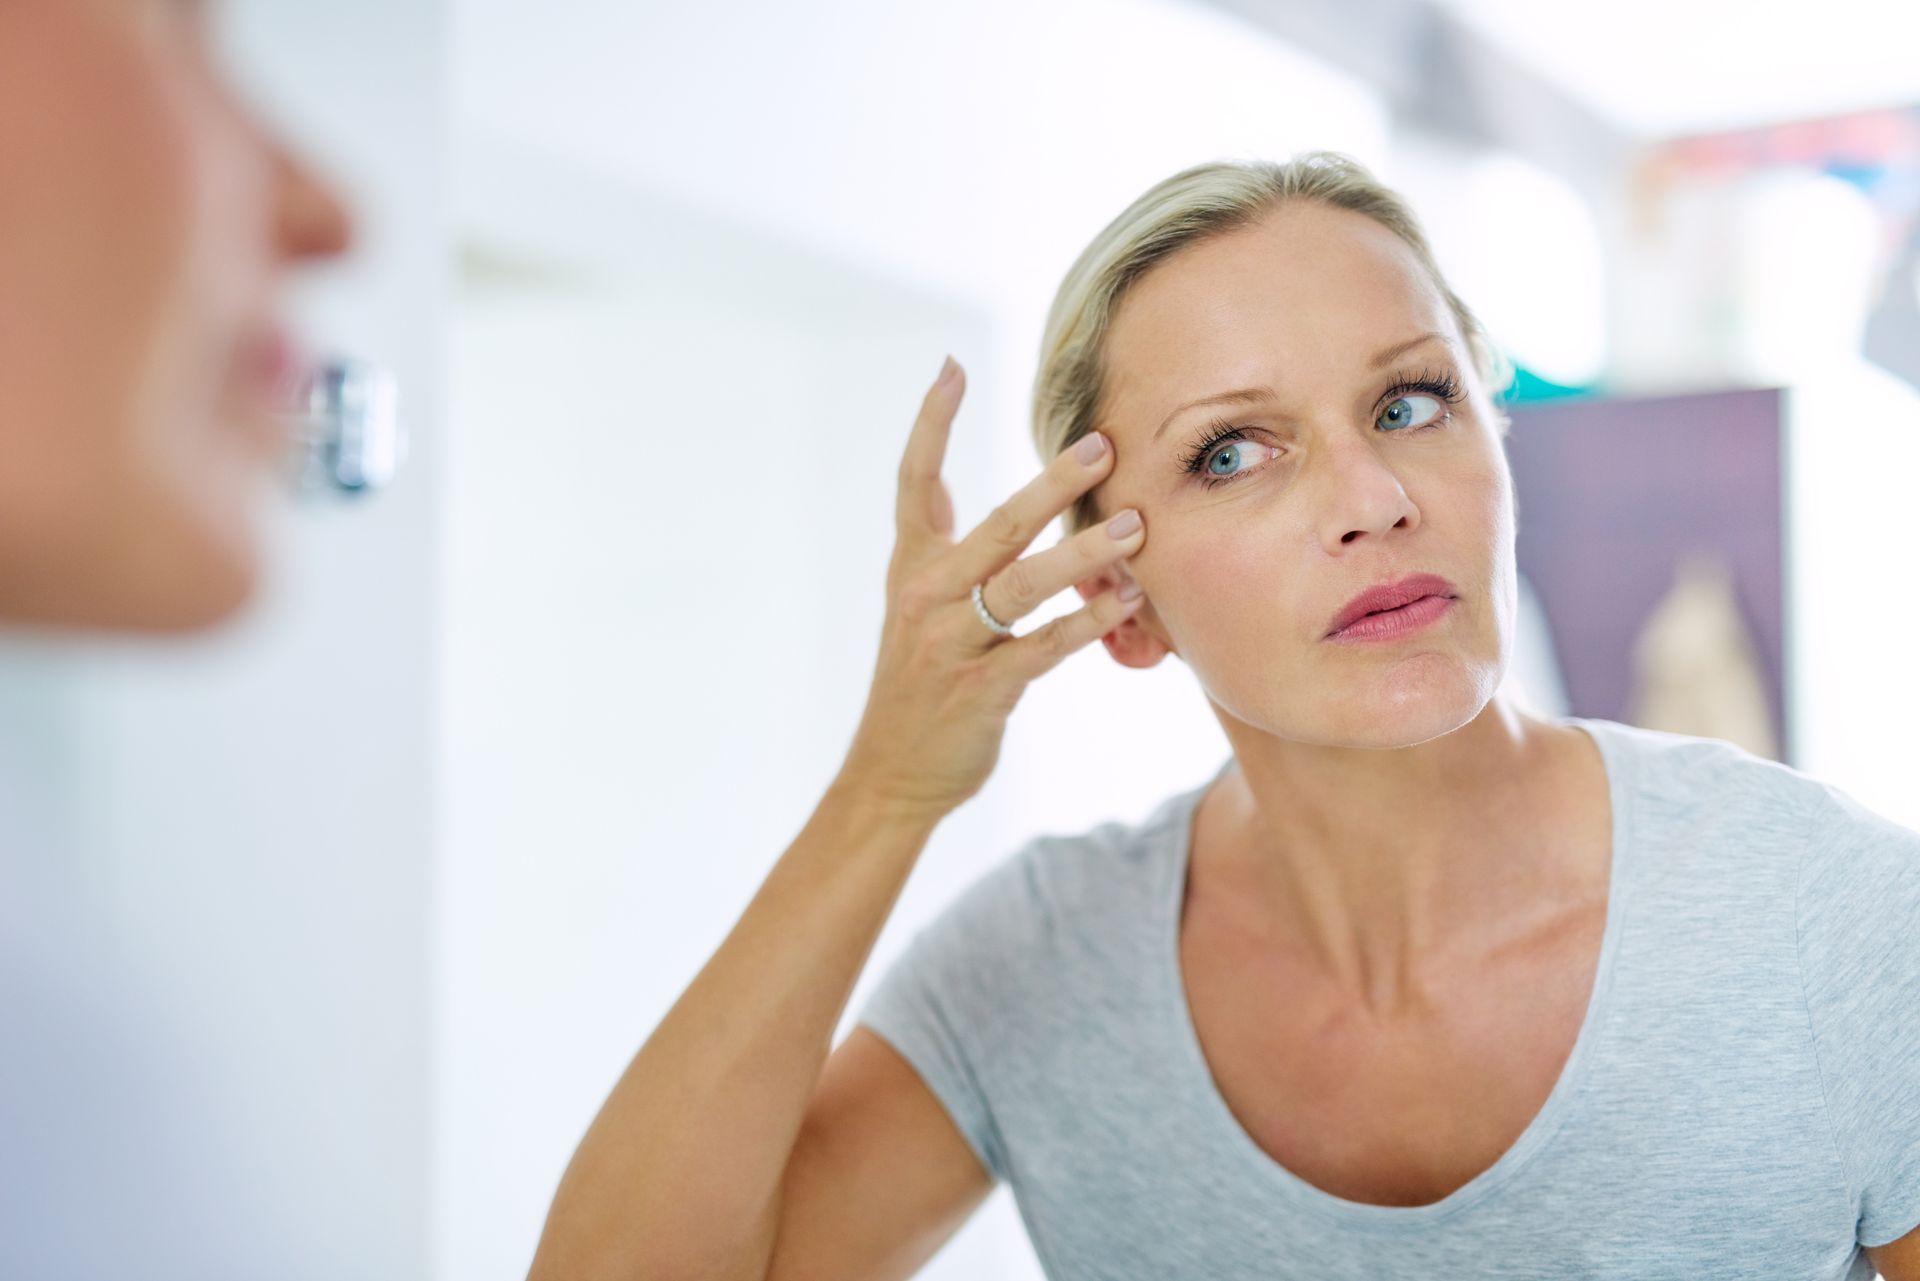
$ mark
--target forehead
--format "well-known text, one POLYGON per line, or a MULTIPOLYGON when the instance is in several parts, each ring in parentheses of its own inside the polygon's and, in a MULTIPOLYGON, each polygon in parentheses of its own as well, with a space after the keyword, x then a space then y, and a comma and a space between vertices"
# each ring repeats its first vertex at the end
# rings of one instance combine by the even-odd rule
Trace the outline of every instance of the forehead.
POLYGON ((1110 326, 1106 342, 1107 408, 1123 430, 1130 421, 1151 413, 1154 424, 1172 405, 1230 387, 1269 383, 1284 397, 1311 394, 1315 386, 1346 394, 1375 351, 1430 328, 1457 336, 1444 299, 1404 241, 1366 214, 1300 201, 1253 224, 1181 249, 1149 270, 1123 297, 1110 326))

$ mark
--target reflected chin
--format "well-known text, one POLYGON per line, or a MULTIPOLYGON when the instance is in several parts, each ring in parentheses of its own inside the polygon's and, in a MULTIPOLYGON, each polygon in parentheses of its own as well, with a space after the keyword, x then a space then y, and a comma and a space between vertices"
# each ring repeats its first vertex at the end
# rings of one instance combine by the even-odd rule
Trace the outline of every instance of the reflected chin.
POLYGON ((124 500, 72 512, 66 530, 44 530, 35 542, 58 551, 0 569, 0 621, 59 629, 164 633, 191 632, 223 623, 244 609, 257 594, 263 575, 261 537, 251 505, 221 508, 218 520, 189 509, 149 486, 139 497, 115 494, 124 500))

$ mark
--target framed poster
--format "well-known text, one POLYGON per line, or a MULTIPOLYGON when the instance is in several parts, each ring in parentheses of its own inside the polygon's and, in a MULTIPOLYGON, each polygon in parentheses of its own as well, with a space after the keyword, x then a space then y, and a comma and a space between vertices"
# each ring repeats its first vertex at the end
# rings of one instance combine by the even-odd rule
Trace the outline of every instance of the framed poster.
POLYGON ((1513 425, 1506 443, 1515 485, 1518 569, 1544 613, 1571 713, 1725 739, 1760 755, 1792 765, 1784 674, 1785 506, 1783 482, 1784 394, 1780 389, 1749 389, 1630 399, 1567 399, 1510 406, 1513 425))

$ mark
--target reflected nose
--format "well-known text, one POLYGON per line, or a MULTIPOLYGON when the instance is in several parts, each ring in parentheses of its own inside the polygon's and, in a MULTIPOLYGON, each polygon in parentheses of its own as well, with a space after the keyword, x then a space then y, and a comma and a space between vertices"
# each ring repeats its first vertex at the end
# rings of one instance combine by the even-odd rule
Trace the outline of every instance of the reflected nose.
POLYGON ((305 162, 283 147, 275 146, 275 160, 278 170, 279 201, 277 238, 284 255, 291 259, 329 258, 339 256, 351 246, 355 234, 352 215, 341 196, 305 162))

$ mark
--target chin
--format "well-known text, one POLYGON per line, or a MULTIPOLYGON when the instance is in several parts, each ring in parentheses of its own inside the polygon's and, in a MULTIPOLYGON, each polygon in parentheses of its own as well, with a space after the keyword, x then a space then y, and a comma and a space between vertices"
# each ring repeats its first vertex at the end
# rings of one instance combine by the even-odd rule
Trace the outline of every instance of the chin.
POLYGON ((1462 664, 1457 655, 1434 655, 1430 657, 1445 660, 1401 665, 1390 677, 1359 682, 1329 703, 1325 715, 1330 737, 1357 747, 1392 748, 1413 746, 1461 729, 1480 714, 1493 694, 1497 673, 1462 664))
POLYGON ((209 556, 199 547, 169 564, 157 562, 155 547, 142 554, 144 572, 137 581, 99 580, 99 590, 60 602, 42 621, 80 629, 128 633, 179 634, 204 631, 235 618, 255 599, 261 582, 260 566, 252 559, 228 554, 209 556))
POLYGON ((128 618, 126 626, 173 632, 204 629, 231 620, 254 601, 265 573, 259 532, 251 520, 236 519, 220 529, 190 531, 177 548, 173 566, 154 585, 155 590, 141 595, 135 616, 128 618))
POLYGON ((259 591, 261 572, 256 562, 204 563, 164 596, 144 601, 123 625, 134 629, 173 633, 199 631, 233 620, 253 602, 259 591))
POLYGON ((76 592, 64 602, 63 617, 52 620, 90 629, 154 633, 187 633, 214 627, 239 615, 257 596, 264 574, 260 532, 252 511, 229 504, 212 513, 181 508, 150 512, 148 520, 121 524, 117 546, 101 546, 85 595, 76 592))
POLYGON ((271 484, 270 438, 260 429, 273 421, 264 415, 251 418, 229 413, 222 421, 221 450, 204 452, 194 473, 167 477, 172 484, 156 485, 151 519, 138 531, 127 531, 144 546, 127 548, 123 561, 144 571, 129 586, 120 627, 160 632, 193 631, 229 621, 253 602, 265 578, 263 518, 271 484))
POLYGON ((257 574, 232 567, 211 568, 203 564, 176 578, 121 584, 99 578, 78 592, 69 584, 0 582, 0 624, 61 632, 178 634, 202 631, 235 617, 251 602, 257 592, 257 574))

